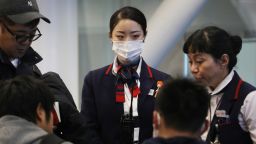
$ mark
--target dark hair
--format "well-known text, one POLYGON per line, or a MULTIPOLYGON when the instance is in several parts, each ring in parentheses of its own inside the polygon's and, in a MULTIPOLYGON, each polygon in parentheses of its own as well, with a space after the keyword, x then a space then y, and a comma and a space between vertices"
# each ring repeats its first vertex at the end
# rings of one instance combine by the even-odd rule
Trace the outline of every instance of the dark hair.
POLYGON ((203 86, 196 82, 188 79, 182 79, 174 79, 166 83, 160 90, 158 95, 156 99, 156 109, 160 114, 163 118, 166 124, 166 127, 173 128, 177 130, 183 131, 196 132, 201 128, 206 117, 210 100, 210 97, 207 91, 203 86))
POLYGON ((4 81, 1 82, 0 87, 0 117, 4 116, 5 115, 13 115, 21 117, 29 121, 36 123, 37 115, 37 114, 36 110, 38 105, 41 104, 46 113, 46 120, 50 120, 51 111, 53 110, 54 98, 53 96, 46 85, 40 80, 36 79, 31 76, 18 76, 13 79, 4 81))
POLYGON ((240 52, 242 45, 242 41, 240 37, 238 36, 232 36, 229 34, 224 30, 214 26, 209 26, 202 29, 195 31, 186 41, 183 47, 183 52, 187 54, 191 52, 191 53, 202 52, 210 54, 213 58, 218 59, 220 59, 223 54, 228 54, 229 58, 228 70, 231 71, 234 66, 235 66, 237 62, 237 58, 236 55, 240 52))
POLYGON ((113 30, 120 20, 127 19, 133 20, 134 21, 138 23, 141 27, 145 36, 146 36, 147 30, 146 31, 147 27, 147 24, 146 19, 144 15, 141 11, 136 8, 128 6, 127 6, 125 7, 124 7, 118 10, 111 16, 110 21, 110 35, 112 34, 113 30))

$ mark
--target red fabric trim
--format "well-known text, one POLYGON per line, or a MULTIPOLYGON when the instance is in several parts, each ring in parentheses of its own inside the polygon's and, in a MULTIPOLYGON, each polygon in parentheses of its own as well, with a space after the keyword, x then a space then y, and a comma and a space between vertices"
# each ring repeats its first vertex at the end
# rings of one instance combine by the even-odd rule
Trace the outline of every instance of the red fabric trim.
POLYGON ((153 75, 150 67, 147 65, 147 67, 150 78, 153 78, 153 75))
POLYGON ((56 112, 55 109, 52 111, 53 119, 53 124, 56 125, 59 123, 59 120, 56 112))
POLYGON ((132 95, 133 93, 133 97, 137 97, 140 93, 140 91, 141 93, 140 88, 139 89, 137 85, 136 85, 133 90, 132 95))
POLYGON ((108 75, 111 69, 113 64, 110 64, 106 72, 105 71, 105 75, 108 75))
POLYGON ((121 102, 121 103, 125 102, 125 98, 124 95, 116 95, 116 102, 121 102))
POLYGON ((241 86, 243 82, 241 79, 240 79, 236 88, 235 95, 234 99, 237 100, 239 98, 239 94, 241 86))

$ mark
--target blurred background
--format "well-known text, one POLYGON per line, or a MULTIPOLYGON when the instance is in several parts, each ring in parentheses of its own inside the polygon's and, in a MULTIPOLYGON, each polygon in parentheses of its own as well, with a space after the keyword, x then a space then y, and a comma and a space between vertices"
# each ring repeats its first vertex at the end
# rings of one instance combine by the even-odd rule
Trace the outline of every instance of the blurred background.
POLYGON ((213 25, 223 28, 233 35, 240 35, 243 39, 243 46, 238 58, 238 62, 236 69, 240 74, 243 79, 256 86, 256 14, 256 0, 188 0, 158 0, 37 0, 39 5, 40 11, 51 20, 51 24, 41 22, 39 28, 43 35, 41 39, 34 42, 32 46, 44 59, 38 66, 44 72, 53 71, 59 73, 69 89, 73 96, 76 104, 80 110, 82 85, 84 77, 89 71, 112 63, 114 55, 111 49, 111 42, 108 36, 109 28, 109 20, 114 11, 124 6, 133 6, 141 10, 146 16, 148 23, 148 34, 145 42, 146 46, 143 52, 143 56, 146 61, 150 65, 174 76, 186 76, 191 77, 186 56, 182 52, 182 46, 187 36, 195 30, 206 26, 213 25))

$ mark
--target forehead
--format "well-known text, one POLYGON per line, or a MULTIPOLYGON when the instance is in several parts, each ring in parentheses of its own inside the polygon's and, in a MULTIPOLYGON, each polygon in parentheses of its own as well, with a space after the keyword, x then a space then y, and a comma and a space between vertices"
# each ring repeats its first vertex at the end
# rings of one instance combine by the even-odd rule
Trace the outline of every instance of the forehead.
POLYGON ((138 31, 142 32, 142 29, 140 24, 139 24, 135 21, 128 19, 124 19, 120 20, 117 24, 114 29, 114 32, 118 32, 123 31, 121 32, 132 31, 138 31))
POLYGON ((200 58, 212 58, 212 56, 210 54, 202 52, 196 52, 194 53, 188 53, 188 57, 191 59, 200 58))

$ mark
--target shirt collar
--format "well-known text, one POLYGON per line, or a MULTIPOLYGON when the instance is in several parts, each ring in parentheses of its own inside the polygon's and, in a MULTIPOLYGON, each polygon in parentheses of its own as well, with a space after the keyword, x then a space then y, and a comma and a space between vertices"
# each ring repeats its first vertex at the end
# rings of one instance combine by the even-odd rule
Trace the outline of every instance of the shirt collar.
POLYGON ((18 58, 14 58, 16 59, 11 60, 11 62, 15 68, 17 68, 19 63, 19 59, 18 58))
MULTIPOLYGON (((118 68, 117 55, 114 59, 112 70, 113 75, 116 75, 117 73, 118 68)), ((138 66, 136 71, 139 76, 140 76, 142 63, 142 57, 140 57, 139 65, 138 66)))
POLYGON ((213 91, 208 87, 208 92, 212 94, 210 95, 215 95, 221 92, 221 90, 223 90, 229 83, 232 79, 234 75, 234 70, 232 70, 225 78, 213 91))
MULTIPOLYGON (((30 47, 22 58, 19 59, 20 63, 21 61, 29 64, 33 64, 31 65, 39 63, 42 59, 42 57, 35 51, 30 47)), ((8 57, 0 47, 0 62, 9 64, 10 63, 11 63, 10 59, 8 57)))

